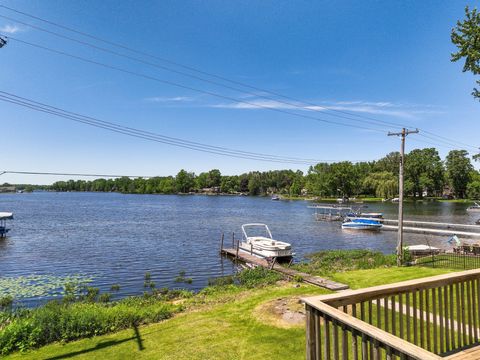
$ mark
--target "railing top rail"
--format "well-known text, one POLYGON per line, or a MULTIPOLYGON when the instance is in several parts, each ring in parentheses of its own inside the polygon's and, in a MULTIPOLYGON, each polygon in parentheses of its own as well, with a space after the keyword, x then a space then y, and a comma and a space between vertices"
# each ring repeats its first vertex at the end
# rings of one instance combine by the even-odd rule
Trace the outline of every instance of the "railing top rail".
POLYGON ((402 339, 352 316, 326 304, 321 302, 313 306, 322 313, 357 331, 370 337, 378 342, 394 349, 401 354, 407 355, 409 358, 419 360, 439 360, 443 358, 424 349, 402 339))
POLYGON ((430 277, 411 280, 390 284, 355 290, 347 290, 332 294, 303 298, 302 301, 316 308, 322 302, 334 307, 338 307, 358 303, 363 301, 372 300, 398 294, 407 293, 417 290, 421 290, 439 287, 473 279, 480 278, 480 269, 476 269, 466 271, 458 272, 430 277))

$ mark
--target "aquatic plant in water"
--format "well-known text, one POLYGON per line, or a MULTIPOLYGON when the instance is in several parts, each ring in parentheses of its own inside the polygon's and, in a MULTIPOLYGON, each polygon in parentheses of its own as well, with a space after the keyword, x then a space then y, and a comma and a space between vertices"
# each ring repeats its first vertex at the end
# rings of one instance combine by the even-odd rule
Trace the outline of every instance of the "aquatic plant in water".
POLYGON ((65 295, 65 289, 71 287, 78 288, 87 284, 93 281, 93 279, 84 275, 77 274, 66 276, 46 275, 32 274, 32 275, 13 277, 0 277, 0 298, 8 296, 17 300, 20 299, 32 298, 53 297, 61 296, 65 295))

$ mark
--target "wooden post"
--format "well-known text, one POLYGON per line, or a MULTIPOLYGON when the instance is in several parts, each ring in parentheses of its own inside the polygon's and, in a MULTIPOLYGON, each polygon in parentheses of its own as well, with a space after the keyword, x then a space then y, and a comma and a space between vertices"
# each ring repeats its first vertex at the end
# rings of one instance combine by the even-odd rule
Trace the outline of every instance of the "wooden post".
POLYGON ((253 244, 251 243, 250 245, 251 249, 250 253, 251 253, 252 256, 253 254, 253 244))
POLYGON ((235 234, 233 231, 232 236, 232 249, 236 248, 235 247, 235 234))
POLYGON ((224 233, 222 233, 221 240, 220 253, 224 252, 223 251, 224 237, 224 233))
POLYGON ((270 267, 270 270, 272 270, 276 262, 277 257, 273 257, 273 259, 272 263, 270 267))
POLYGON ((239 242, 241 241, 237 240, 236 253, 236 259, 238 259, 239 246, 239 242))

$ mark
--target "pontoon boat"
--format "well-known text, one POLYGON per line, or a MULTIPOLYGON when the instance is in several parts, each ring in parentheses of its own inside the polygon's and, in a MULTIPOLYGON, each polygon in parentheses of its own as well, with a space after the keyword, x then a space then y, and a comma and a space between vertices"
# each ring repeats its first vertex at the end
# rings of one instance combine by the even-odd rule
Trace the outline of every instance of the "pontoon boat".
POLYGON ((262 257, 291 258, 294 254, 292 251, 291 244, 285 242, 274 240, 270 231, 266 224, 256 223, 242 225, 242 231, 243 235, 239 247, 242 250, 256 255, 262 257))

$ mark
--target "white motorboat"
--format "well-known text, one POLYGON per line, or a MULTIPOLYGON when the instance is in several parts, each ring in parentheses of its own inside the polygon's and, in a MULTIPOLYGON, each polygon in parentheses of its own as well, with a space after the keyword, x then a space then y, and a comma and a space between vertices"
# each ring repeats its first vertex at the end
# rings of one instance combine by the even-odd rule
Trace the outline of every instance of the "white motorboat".
POLYGON ((475 203, 475 204, 471 206, 470 205, 467 209, 468 212, 480 212, 480 204, 476 202, 475 203))
POLYGON ((352 218, 348 217, 342 224, 342 229, 365 230, 380 230, 383 226, 383 224, 379 222, 379 221, 375 219, 359 218, 352 218))
POLYGON ((294 254, 292 250, 291 244, 273 239, 271 232, 266 224, 256 223, 251 223, 242 225, 242 240, 239 245, 239 248, 243 251, 262 257, 291 258, 294 254))
POLYGON ((9 212, 0 212, 0 238, 5 237, 10 230, 11 229, 7 228, 6 221, 8 220, 12 220, 13 218, 13 213, 9 212))

